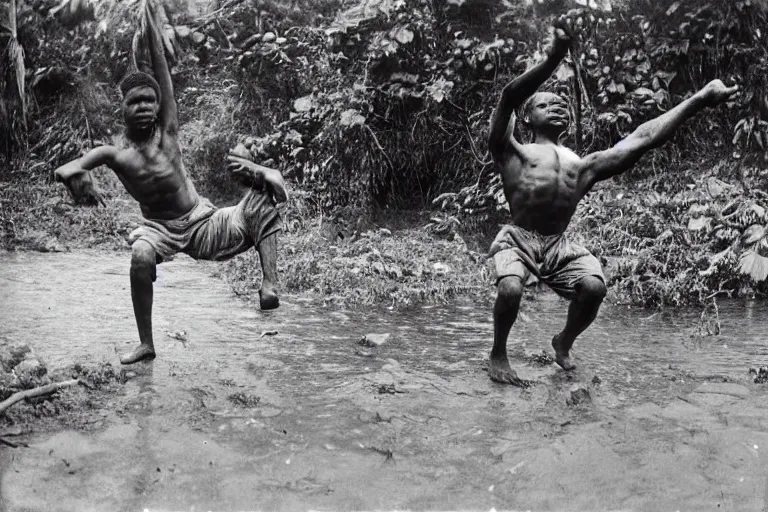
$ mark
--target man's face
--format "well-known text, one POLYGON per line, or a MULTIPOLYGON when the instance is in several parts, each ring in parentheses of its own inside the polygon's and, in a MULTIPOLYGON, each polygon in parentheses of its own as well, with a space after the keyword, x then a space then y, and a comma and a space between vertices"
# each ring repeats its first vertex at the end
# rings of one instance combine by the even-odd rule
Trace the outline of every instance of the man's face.
POLYGON ((124 120, 129 128, 144 130, 151 128, 156 122, 160 107, 157 95, 152 87, 146 86, 140 86, 129 90, 125 96, 122 104, 124 120))
POLYGON ((532 99, 532 103, 528 112, 528 122, 535 131, 556 129, 561 132, 567 129, 570 119, 569 111, 567 102, 557 94, 546 92, 537 93, 532 99))

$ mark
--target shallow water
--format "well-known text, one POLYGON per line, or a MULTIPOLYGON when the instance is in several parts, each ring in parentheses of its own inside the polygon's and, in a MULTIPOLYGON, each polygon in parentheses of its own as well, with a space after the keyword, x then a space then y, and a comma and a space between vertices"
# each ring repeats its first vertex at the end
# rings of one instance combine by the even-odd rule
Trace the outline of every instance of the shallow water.
MULTIPOLYGON (((103 427, 89 432, 67 431, 29 436, 30 449, 3 449, 0 467, 0 509, 9 510, 255 510, 465 509, 578 510, 763 510, 766 500, 768 429, 764 388, 749 381, 747 368, 768 364, 768 308, 760 303, 720 302, 721 336, 691 337, 699 321, 699 311, 658 313, 605 305, 593 326, 579 338, 573 351, 579 369, 569 374, 530 358, 551 348, 548 343, 564 322, 567 303, 546 292, 528 298, 508 343, 513 367, 537 384, 526 390, 491 383, 484 370, 492 337, 491 309, 466 302, 407 311, 336 312, 309 305, 302 297, 284 297, 280 310, 265 313, 233 296, 226 284, 212 276, 218 266, 181 257, 160 267, 155 290, 154 330, 159 359, 136 365, 124 393, 111 399, 103 427), (375 351, 356 343, 366 333, 392 333, 392 337, 375 351), (574 383, 588 388, 592 401, 576 406, 566 404, 574 383), (245 407, 227 398, 237 392, 260 398, 257 406, 245 407), (167 335, 177 330, 186 332, 185 343, 167 335)), ((118 363, 117 355, 137 342, 128 283, 128 259, 124 253, 81 252, 64 254, 0 254, 0 337, 29 344, 54 368, 79 361, 118 363)))

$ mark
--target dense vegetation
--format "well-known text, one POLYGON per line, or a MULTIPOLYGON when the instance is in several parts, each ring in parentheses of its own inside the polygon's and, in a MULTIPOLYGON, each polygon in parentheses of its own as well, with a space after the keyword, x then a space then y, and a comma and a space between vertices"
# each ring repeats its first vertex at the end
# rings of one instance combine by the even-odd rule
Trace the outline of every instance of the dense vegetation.
MULTIPOLYGON (((634 171, 600 187, 582 204, 571 230, 609 266, 612 289, 622 300, 645 305, 701 304, 720 294, 751 296, 764 293, 768 267, 765 236, 768 175, 763 169, 768 125, 766 7, 755 0, 726 2, 643 0, 598 3, 561 0, 230 0, 222 2, 166 1, 166 47, 172 58, 187 166, 205 193, 220 202, 232 202, 241 194, 222 169, 223 155, 238 142, 244 142, 259 163, 280 167, 298 193, 286 212, 290 258, 283 256, 289 287, 326 293, 364 275, 375 276, 379 291, 354 295, 356 300, 383 303, 394 289, 420 286, 416 271, 401 272, 408 264, 393 257, 374 266, 376 244, 393 243, 393 251, 407 250, 396 241, 403 233, 422 244, 460 241, 467 259, 452 264, 464 273, 415 294, 420 299, 488 287, 480 256, 506 212, 485 144, 490 116, 503 86, 542 56, 551 22, 566 12, 580 36, 567 61, 545 87, 570 96, 578 119, 566 142, 582 154, 612 145, 645 120, 658 115, 716 77, 744 88, 737 101, 694 118, 666 147, 646 157, 634 171), (373 225, 411 210, 432 209, 432 215, 393 237, 359 236, 373 225), (358 265, 338 266, 338 250, 352 258, 374 253, 358 265)), ((110 141, 119 131, 115 85, 127 69, 138 1, 105 0, 21 0, 11 4, 13 28, 0 33, 2 67, 0 125, 10 136, 0 150, 0 238, 4 246, 55 250, 58 244, 109 244, 121 248, 137 210, 108 173, 96 175, 109 204, 94 211, 74 207, 61 189, 51 187, 51 170, 94 145, 110 141)), ((241 260, 230 265, 231 275, 250 283, 252 268, 241 260)))

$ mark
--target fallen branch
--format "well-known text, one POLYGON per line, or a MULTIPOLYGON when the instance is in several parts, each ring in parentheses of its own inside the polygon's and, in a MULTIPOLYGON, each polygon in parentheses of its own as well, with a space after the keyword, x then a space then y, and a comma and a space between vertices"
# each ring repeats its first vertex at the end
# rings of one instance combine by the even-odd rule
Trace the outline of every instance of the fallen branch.
POLYGON ((28 444, 24 443, 15 443, 2 438, 0 438, 0 445, 4 445, 12 448, 25 447, 29 448, 28 444))
POLYGON ((40 396, 52 393, 62 388, 72 386, 81 383, 79 379, 71 379, 73 380, 63 381, 27 390, 17 392, 2 402, 0 402, 0 414, 1 414, 12 405, 22 400, 40 396))

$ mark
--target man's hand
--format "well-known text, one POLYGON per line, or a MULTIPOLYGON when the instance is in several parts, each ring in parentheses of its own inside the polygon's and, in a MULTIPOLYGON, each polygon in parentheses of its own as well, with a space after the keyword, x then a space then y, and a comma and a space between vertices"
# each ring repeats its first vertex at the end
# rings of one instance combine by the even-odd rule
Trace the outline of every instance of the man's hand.
POLYGON ((272 196, 276 203, 286 202, 288 198, 287 190, 281 173, 277 170, 262 166, 238 155, 230 153, 227 157, 228 161, 228 168, 236 180, 247 186, 260 190, 266 189, 272 196))
POLYGON ((105 207, 107 205, 100 192, 95 186, 89 173, 88 172, 72 176, 63 181, 76 204, 90 206, 97 206, 100 204, 105 207))
POLYGON ((229 154, 227 157, 228 163, 227 167, 234 179, 243 185, 257 189, 263 189, 265 181, 263 172, 256 168, 254 163, 247 159, 234 154, 229 154))
POLYGON ((702 90, 703 95, 707 106, 715 106, 721 103, 731 100, 735 96, 739 89, 737 85, 728 88, 721 80, 717 79, 708 83, 702 90))
POLYGON ((551 54, 560 57, 564 57, 572 45, 574 38, 574 27, 572 26, 570 18, 562 16, 553 24, 553 32, 551 42, 551 54))

